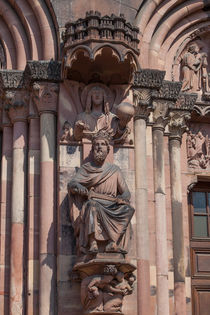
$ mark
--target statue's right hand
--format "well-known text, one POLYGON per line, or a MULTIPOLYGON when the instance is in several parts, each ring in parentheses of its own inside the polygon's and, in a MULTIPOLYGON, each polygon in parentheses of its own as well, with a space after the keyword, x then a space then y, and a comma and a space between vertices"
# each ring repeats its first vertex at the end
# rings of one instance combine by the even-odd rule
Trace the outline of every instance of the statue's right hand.
POLYGON ((76 188, 76 191, 79 195, 88 196, 88 189, 82 185, 80 184, 78 184, 76 188))

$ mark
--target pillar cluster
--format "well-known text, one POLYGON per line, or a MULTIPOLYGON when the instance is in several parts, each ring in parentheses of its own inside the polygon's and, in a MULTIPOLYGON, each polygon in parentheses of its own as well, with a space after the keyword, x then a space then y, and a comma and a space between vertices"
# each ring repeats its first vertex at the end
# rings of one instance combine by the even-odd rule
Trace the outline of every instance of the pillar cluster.
POLYGON ((56 170, 55 166, 56 146, 56 118, 60 76, 60 63, 50 61, 48 62, 29 62, 24 71, 12 71, 2 70, 0 74, 1 104, 2 152, 1 199, 1 305, 0 313, 6 314, 56 314, 56 307, 50 302, 45 301, 55 301, 56 275, 56 258, 55 254, 56 246, 55 232, 56 228, 55 212, 56 202, 56 170))
POLYGON ((134 79, 133 94, 136 111, 134 126, 135 126, 135 159, 136 181, 136 211, 138 232, 137 243, 137 256, 138 266, 137 270, 138 278, 138 308, 139 314, 148 314, 148 309, 150 300, 149 279, 150 274, 149 257, 149 248, 150 242, 149 237, 148 216, 149 210, 147 205, 148 201, 147 171, 146 132, 147 125, 152 126, 153 165, 154 195, 156 241, 155 245, 156 249, 156 272, 157 294, 157 314, 170 315, 169 289, 167 231, 166 193, 165 174, 165 149, 164 138, 169 138, 170 177, 172 222, 173 244, 174 291, 174 308, 177 315, 186 314, 185 287, 184 245, 183 228, 182 198, 181 185, 181 169, 180 150, 182 135, 187 129, 187 121, 191 118, 191 113, 197 97, 197 94, 187 94, 180 92, 182 83, 178 82, 164 81, 164 71, 147 69, 143 70, 136 72, 134 79))

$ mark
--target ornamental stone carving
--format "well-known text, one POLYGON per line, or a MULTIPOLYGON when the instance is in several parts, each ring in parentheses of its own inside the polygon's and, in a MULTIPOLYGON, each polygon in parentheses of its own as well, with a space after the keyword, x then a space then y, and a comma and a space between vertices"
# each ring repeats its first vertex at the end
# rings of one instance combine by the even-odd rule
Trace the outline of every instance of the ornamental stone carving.
POLYGON ((159 89, 162 85, 163 80, 165 75, 165 72, 164 71, 149 69, 140 69, 134 73, 133 84, 133 85, 135 88, 140 87, 150 88, 159 89))
POLYGON ((209 90, 208 67, 208 56, 206 52, 201 51, 201 49, 196 41, 189 44, 181 60, 181 64, 182 80, 183 81, 182 88, 182 92, 197 92, 202 94, 204 99, 209 97, 210 90, 209 90))
POLYGON ((40 82, 38 83, 34 83, 32 88, 33 90, 33 100, 37 107, 39 113, 40 112, 54 112, 54 114, 57 110, 57 101, 59 89, 59 85, 56 83, 44 82, 40 82))
POLYGON ((126 102, 123 102, 116 107, 116 115, 110 111, 110 103, 113 102, 111 90, 106 86, 102 84, 91 84, 84 89, 82 96, 85 100, 85 111, 79 114, 76 118, 74 126, 74 138, 78 141, 84 138, 91 139, 97 132, 101 130, 106 131, 115 143, 122 143, 126 141, 127 137, 130 133, 130 129, 128 126, 129 121, 130 121, 134 114, 134 107, 130 104, 126 102))
POLYGON ((103 270, 103 273, 89 276, 83 279, 81 285, 81 300, 86 314, 104 314, 122 314, 122 307, 124 296, 132 294, 134 282, 136 278, 133 273, 126 273, 119 271, 115 265, 106 265, 103 270))
POLYGON ((204 135, 201 130, 196 133, 194 133, 191 129, 188 133, 186 142, 187 144, 187 156, 189 169, 190 168, 197 169, 195 168, 205 169, 210 166, 209 165, 209 151, 210 147, 208 134, 204 135))

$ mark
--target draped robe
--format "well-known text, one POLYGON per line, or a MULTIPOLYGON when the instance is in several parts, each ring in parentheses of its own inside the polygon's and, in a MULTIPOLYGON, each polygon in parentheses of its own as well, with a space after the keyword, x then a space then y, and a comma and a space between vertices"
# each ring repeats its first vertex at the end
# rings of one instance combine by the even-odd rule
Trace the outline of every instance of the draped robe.
MULTIPOLYGON (((134 212, 134 208, 129 205, 119 204, 115 201, 94 198, 89 200, 83 198, 83 204, 80 210, 79 221, 77 217, 77 223, 75 227, 79 237, 79 246, 83 248, 88 248, 88 243, 89 235, 94 233, 96 241, 115 241, 119 247, 127 249, 130 237, 130 228, 129 224, 134 212)), ((73 191, 73 187, 78 183, 84 186, 89 190, 94 190, 94 192, 109 196, 116 197, 119 195, 128 200, 130 199, 130 193, 121 171, 119 167, 113 164, 108 163, 104 163, 102 167, 98 167, 89 162, 80 167, 74 179, 70 181, 69 186, 70 191, 73 191)), ((74 195, 73 198, 78 196, 74 195)))

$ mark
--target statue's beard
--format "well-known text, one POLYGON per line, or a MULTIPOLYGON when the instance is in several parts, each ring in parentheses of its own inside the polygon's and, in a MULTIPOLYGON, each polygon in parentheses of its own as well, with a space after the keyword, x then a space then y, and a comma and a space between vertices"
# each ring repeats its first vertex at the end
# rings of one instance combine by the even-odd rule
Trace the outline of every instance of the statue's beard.
POLYGON ((94 152, 94 161, 98 163, 101 163, 105 161, 107 154, 108 153, 100 151, 98 152, 94 152))

